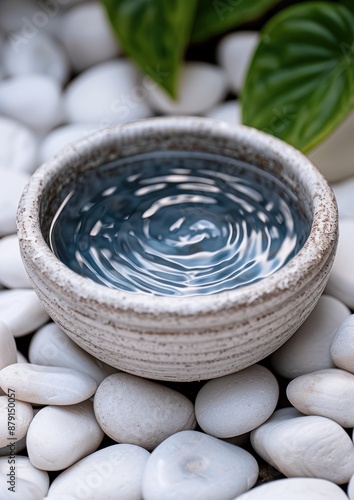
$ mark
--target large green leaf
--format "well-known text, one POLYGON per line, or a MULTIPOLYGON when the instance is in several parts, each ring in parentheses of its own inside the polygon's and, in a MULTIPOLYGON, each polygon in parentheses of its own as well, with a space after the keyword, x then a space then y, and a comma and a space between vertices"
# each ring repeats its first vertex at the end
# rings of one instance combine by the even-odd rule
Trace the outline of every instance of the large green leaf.
POLYGON ((124 51, 131 57, 144 73, 148 74, 172 96, 176 97, 179 72, 185 49, 188 43, 196 6, 196 0, 103 0, 110 20, 117 37, 124 51))
POLYGON ((340 0, 339 3, 345 6, 350 10, 353 12, 354 12, 354 0, 340 0))
POLYGON ((311 149, 331 133, 354 107, 354 16, 343 6, 326 2, 311 2, 293 6, 282 11, 268 23, 262 33, 260 42, 250 66, 242 94, 243 122, 277 136, 305 152, 311 149))
MULTIPOLYGON (((246 22, 254 20, 260 17, 270 8, 280 1, 278 0, 199 0, 192 33, 192 41, 200 41, 206 39, 211 36, 222 32, 246 22)), ((190 0, 184 0, 187 2, 190 0)))

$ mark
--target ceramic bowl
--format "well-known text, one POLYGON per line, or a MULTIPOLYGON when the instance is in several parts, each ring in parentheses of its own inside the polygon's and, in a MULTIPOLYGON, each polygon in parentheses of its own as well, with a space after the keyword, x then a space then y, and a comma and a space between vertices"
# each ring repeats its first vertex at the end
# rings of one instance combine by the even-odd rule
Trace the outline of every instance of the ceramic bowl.
POLYGON ((18 232, 23 260, 35 290, 52 319, 82 348, 101 360, 117 368, 136 375, 153 379, 176 381, 190 381, 215 378, 237 371, 257 362, 279 348, 299 327, 315 306, 325 286, 334 257, 337 240, 337 210, 334 196, 328 184, 307 158, 290 146, 266 134, 244 126, 233 126, 203 118, 157 118, 101 131, 63 150, 36 171, 24 192, 18 209, 18 232), (48 246, 48 234, 52 219, 62 201, 66 186, 85 169, 94 169, 107 161, 153 150, 178 150, 216 153, 243 160, 269 170, 295 192, 312 224, 310 234, 302 249, 281 269, 259 282, 236 289, 215 294, 189 297, 157 296, 119 291, 98 284, 75 273, 58 260, 48 246))

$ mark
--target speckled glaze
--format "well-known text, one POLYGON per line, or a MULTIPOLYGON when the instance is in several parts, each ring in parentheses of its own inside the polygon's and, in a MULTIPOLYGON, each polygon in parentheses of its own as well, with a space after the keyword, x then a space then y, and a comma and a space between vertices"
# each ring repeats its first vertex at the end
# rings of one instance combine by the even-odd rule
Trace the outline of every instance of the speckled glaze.
POLYGON ((155 379, 177 381, 189 381, 214 378, 238 371, 260 360, 281 346, 291 336, 307 317, 317 302, 325 286, 334 257, 338 234, 336 205, 332 191, 325 180, 306 157, 291 147, 273 137, 244 126, 233 126, 203 118, 157 118, 101 131, 64 150, 37 170, 24 191, 18 210, 18 232, 23 260, 37 294, 51 317, 82 348, 107 363, 135 375, 155 379), (124 292, 105 287, 78 275, 61 263, 48 247, 48 233, 51 220, 61 202, 60 196, 61 188, 83 171, 114 159, 153 150, 185 150, 211 152, 241 159, 269 170, 296 192, 306 211, 313 220, 310 236, 302 249, 287 265, 269 277, 249 286, 213 295, 186 297, 165 297, 124 292))

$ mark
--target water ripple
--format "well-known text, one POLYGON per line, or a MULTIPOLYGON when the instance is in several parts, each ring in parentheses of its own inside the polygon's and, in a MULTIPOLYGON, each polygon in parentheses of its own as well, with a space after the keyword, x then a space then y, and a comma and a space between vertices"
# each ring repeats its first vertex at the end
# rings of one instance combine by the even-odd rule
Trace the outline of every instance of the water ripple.
POLYGON ((175 152, 171 153, 155 152, 102 166, 96 174, 86 173, 73 185, 53 220, 50 235, 50 243, 53 251, 66 265, 76 272, 106 286, 126 291, 162 295, 188 295, 211 294, 253 283, 277 271, 297 253, 307 239, 310 227, 290 190, 271 175, 251 165, 213 154, 175 152))

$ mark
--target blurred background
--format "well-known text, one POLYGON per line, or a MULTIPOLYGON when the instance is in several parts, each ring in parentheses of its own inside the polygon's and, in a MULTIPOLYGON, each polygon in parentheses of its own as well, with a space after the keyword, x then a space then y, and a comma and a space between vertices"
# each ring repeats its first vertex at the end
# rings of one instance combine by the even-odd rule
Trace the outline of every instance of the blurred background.
MULTIPOLYGON (((64 147, 95 130, 157 115, 202 115, 234 124, 243 122, 279 136, 310 155, 315 164, 332 183, 354 176, 352 135, 354 119, 339 87, 340 75, 322 100, 321 107, 328 112, 311 109, 310 95, 294 108, 278 101, 267 110, 266 103, 278 94, 266 79, 263 86, 259 71, 265 60, 260 46, 258 62, 250 73, 243 97, 246 76, 253 56, 260 42, 260 30, 292 7, 310 2, 265 0, 200 0, 192 13, 188 3, 155 1, 141 2, 122 0, 93 1, 77 0, 0 0, 0 167, 14 169, 30 174, 43 162, 64 147), (309 139, 294 135, 294 129, 310 131, 312 123, 317 123, 317 129, 309 139), (165 90, 174 87, 176 100, 172 99, 165 90), (301 121, 307 108, 312 111, 302 126, 301 121), (193 21, 187 26, 186 20, 189 15, 193 21), (183 40, 180 33, 189 29, 183 40)), ((276 83, 287 63, 286 50, 281 55, 280 49, 268 67, 276 83)), ((339 54, 353 62, 353 51, 345 32, 334 42, 339 54)), ((305 21, 293 35, 295 42, 311 44, 311 27, 306 31, 305 21)), ((306 69, 308 75, 299 86, 302 91, 317 71, 316 64, 309 59, 306 69)), ((318 2, 320 10, 308 19, 323 25, 321 6, 340 2, 318 2)), ((306 59, 307 46, 299 44, 298 54, 306 59)), ((342 0, 343 8, 350 7, 350 1, 342 0)), ((336 27, 326 27, 334 33, 336 27)))

